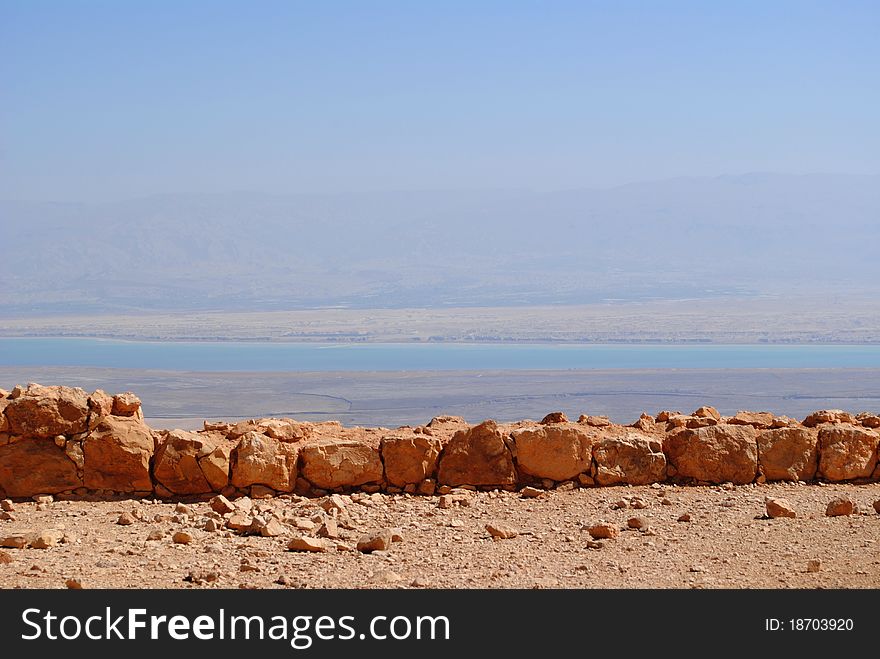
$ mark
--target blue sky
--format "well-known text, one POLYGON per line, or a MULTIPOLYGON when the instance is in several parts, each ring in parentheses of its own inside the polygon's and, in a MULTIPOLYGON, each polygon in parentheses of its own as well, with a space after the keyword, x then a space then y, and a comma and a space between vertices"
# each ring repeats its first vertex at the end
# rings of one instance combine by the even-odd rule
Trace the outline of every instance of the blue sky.
POLYGON ((251 190, 282 193, 376 190, 515 188, 552 189, 616 185, 638 180, 760 171, 880 173, 880 4, 874 1, 600 2, 359 2, 79 1, 0 0, 0 199, 105 200, 168 192, 251 190))

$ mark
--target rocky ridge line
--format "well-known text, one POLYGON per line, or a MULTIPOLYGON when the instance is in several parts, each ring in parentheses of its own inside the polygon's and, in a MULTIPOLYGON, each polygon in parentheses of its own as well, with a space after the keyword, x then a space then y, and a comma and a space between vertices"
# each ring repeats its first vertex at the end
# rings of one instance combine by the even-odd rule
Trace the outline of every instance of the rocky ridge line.
POLYGON ((0 497, 27 498, 43 495, 74 499, 157 497, 173 500, 202 499, 215 496, 265 498, 288 493, 314 497, 354 491, 458 496, 452 490, 517 490, 654 484, 740 484, 785 481, 867 482, 880 480, 878 461, 880 415, 869 413, 851 414, 841 410, 819 410, 800 421, 766 412, 741 411, 727 418, 711 407, 701 407, 692 414, 664 411, 654 416, 644 414, 631 425, 614 425, 605 417, 582 415, 575 423, 556 411, 542 420, 501 423, 489 420, 472 426, 460 417, 438 416, 424 426, 395 428, 346 428, 337 422, 309 423, 287 418, 205 423, 203 431, 155 430, 145 424, 140 399, 130 392, 114 395, 62 386, 28 385, 0 391, 0 497))

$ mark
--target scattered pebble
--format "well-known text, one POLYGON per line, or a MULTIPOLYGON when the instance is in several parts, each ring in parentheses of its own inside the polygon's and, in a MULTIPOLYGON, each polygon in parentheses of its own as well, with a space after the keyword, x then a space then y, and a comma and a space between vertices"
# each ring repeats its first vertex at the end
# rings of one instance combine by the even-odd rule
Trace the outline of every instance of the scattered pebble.
POLYGON ((172 537, 172 541, 176 544, 182 544, 187 545, 192 543, 194 539, 192 535, 188 532, 184 531, 179 531, 174 533, 172 537))
POLYGON ((485 528, 494 539, 509 539, 517 537, 519 535, 519 531, 515 528, 509 525, 496 522, 486 524, 485 528))
POLYGON ((849 516, 858 512, 858 508, 854 501, 846 497, 838 497, 831 500, 827 505, 825 514, 830 517, 843 516, 849 516))
POLYGON ((786 499, 770 497, 765 497, 765 506, 768 517, 773 518, 778 518, 783 517, 792 518, 796 518, 796 513, 791 503, 786 499))

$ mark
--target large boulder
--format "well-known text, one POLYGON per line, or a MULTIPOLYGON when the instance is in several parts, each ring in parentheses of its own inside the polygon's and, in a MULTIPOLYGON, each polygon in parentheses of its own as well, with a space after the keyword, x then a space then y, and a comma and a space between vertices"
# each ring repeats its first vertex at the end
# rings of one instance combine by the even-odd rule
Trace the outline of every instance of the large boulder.
POLYGON ((684 429, 667 437, 664 447, 667 458, 678 476, 707 482, 718 483, 731 482, 737 484, 751 483, 757 475, 757 432, 752 426, 742 425, 720 424, 694 429, 684 429))
POLYGON ((380 483, 383 479, 383 467, 378 448, 363 442, 351 440, 337 440, 327 439, 302 447, 302 476, 319 488, 328 489, 357 486, 369 483, 380 483))
POLYGON ((628 432, 624 435, 616 437, 605 437, 593 448, 593 457, 596 463, 596 482, 601 486, 620 484, 643 485, 664 481, 667 476, 667 463, 661 441, 655 437, 638 432, 628 432))
POLYGON ((569 423, 554 423, 550 425, 544 425, 514 430, 511 434, 516 450, 517 461, 520 471, 540 479, 550 479, 556 481, 562 481, 575 478, 578 474, 590 471, 592 444, 595 436, 577 424, 569 423))
POLYGON ((154 490, 150 474, 150 463, 155 447, 154 437, 149 427, 137 416, 125 417, 107 416, 101 418, 82 443, 82 450, 84 458, 83 479, 85 487, 92 489, 106 489, 119 492, 148 492, 154 490))
POLYGON ((243 435, 231 455, 231 484, 241 489, 254 485, 264 485, 277 491, 288 492, 293 490, 297 475, 296 467, 298 451, 294 444, 284 443, 257 432, 252 431, 243 435))
POLYGON ((76 465, 66 453, 64 448, 57 445, 54 441, 46 439, 24 439, 0 446, 0 489, 9 497, 30 497, 37 494, 52 494, 72 490, 82 486, 76 465))
POLYGON ((409 484, 417 484, 428 478, 433 478, 437 468, 438 460, 442 445, 441 440, 423 434, 407 433, 396 433, 382 438, 380 445, 382 460, 384 464, 386 480, 392 485, 399 487, 404 487, 409 484))
POLYGON ((757 440, 759 465, 764 477, 770 481, 809 481, 815 477, 818 460, 818 433, 815 429, 800 427, 789 427, 762 431, 758 435, 757 440))
POLYGON ((819 476, 831 481, 842 481, 870 477, 877 463, 878 433, 861 427, 847 424, 821 426, 819 433, 819 476))
POLYGON ((19 396, 10 401, 5 410, 9 434, 20 436, 44 438, 52 438, 58 435, 71 435, 86 432, 89 412, 89 396, 83 389, 60 386, 43 387, 39 385, 29 385, 19 396))
POLYGON ((456 432, 444 449, 441 455, 438 472, 438 479, 441 484, 453 486, 466 485, 504 487, 514 486, 518 482, 511 453, 505 442, 504 436, 494 421, 488 420, 472 428, 456 432))
MULTIPOLYGON (((157 482, 175 495, 190 495, 207 493, 220 490, 226 485, 227 477, 217 478, 212 474, 211 480, 206 473, 206 466, 213 467, 213 463, 208 459, 220 445, 227 444, 226 439, 211 433, 197 433, 180 430, 173 430, 164 434, 158 445, 155 456, 153 473, 157 482)), ((228 451, 225 468, 228 474, 228 451)))

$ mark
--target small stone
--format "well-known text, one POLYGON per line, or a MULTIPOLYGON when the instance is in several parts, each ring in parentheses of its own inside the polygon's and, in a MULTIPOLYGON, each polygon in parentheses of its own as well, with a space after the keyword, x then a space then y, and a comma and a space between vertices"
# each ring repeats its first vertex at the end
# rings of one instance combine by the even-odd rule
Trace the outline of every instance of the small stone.
POLYGON ((358 540, 356 548, 363 553, 371 553, 375 551, 385 551, 391 548, 392 540, 392 533, 390 529, 384 529, 377 532, 362 535, 358 540))
POLYGON ((0 512, 0 521, 16 521, 16 518, 12 513, 3 511, 5 512, 0 512))
POLYGON ((193 515, 194 513, 193 509, 185 504, 181 503, 177 503, 174 510, 175 513, 188 516, 193 515))
POLYGON ((470 505, 470 496, 465 494, 458 493, 454 494, 447 494, 440 496, 438 503, 439 508, 444 509, 448 509, 457 505, 466 507, 470 505))
POLYGON ((219 581, 220 576, 218 572, 214 571, 204 572, 198 572, 193 570, 188 573, 186 577, 184 577, 184 581, 194 583, 198 585, 219 581))
POLYGON ((535 498, 544 495, 545 491, 535 487, 531 486, 526 486, 520 490, 520 495, 525 498, 535 498))
POLYGON ((560 411, 556 411, 548 414, 539 422, 544 425, 563 423, 567 423, 568 419, 564 412, 560 411))
POLYGON ((6 512, 14 512, 15 508, 12 500, 8 499, 3 499, 0 503, 0 509, 6 512))
POLYGON ((153 529, 148 535, 146 541, 155 541, 162 540, 165 536, 165 532, 158 529, 153 529))
POLYGON ((493 538, 500 539, 509 539, 514 538, 519 535, 519 531, 511 526, 495 522, 493 523, 486 524, 485 528, 493 538))
POLYGON ((612 539, 617 537, 619 533, 617 527, 606 523, 600 523, 590 526, 587 530, 592 538, 597 540, 602 539, 612 539))
POLYGON ((423 577, 417 577, 410 583, 411 587, 416 588, 425 588, 429 586, 429 581, 423 577))
POLYGON ((305 531, 310 532, 314 531, 319 528, 318 524, 309 519, 301 517, 297 517, 292 520, 288 520, 288 522, 291 522, 297 529, 305 531))
POLYGON ((375 582, 376 581, 387 583, 398 583, 401 579, 400 575, 393 571, 389 570, 383 570, 374 575, 375 582))
POLYGON ((242 512, 247 513, 251 513, 254 507, 254 502, 248 497, 241 497, 236 500, 233 505, 234 505, 236 510, 242 512))
POLYGON ((228 514, 234 512, 237 508, 226 497, 221 494, 214 497, 210 500, 209 504, 212 510, 222 515, 228 514))
POLYGON ((611 509, 625 509, 628 507, 629 503, 626 499, 621 499, 611 504, 611 509))
POLYGON ((401 528, 397 527, 393 527, 389 529, 392 535, 392 542, 404 542, 403 532, 401 528))
POLYGON ((854 501, 845 497, 838 497, 829 502, 826 509, 826 516, 832 517, 837 516, 846 516, 854 514, 858 512, 858 509, 854 501))
POLYGON ((49 529, 38 532, 30 541, 30 546, 35 549, 46 549, 55 547, 61 542, 64 537, 63 531, 55 529, 49 529))
POLYGON ((194 539, 192 535, 185 531, 177 531, 172 537, 172 541, 176 544, 182 544, 187 545, 192 543, 194 539))
POLYGON ((778 518, 783 517, 794 518, 796 517, 796 513, 789 501, 779 498, 767 497, 765 500, 765 504, 767 515, 771 518, 778 518))
POLYGON ((679 522, 690 522, 691 520, 691 515, 687 513, 685 513, 678 517, 677 520, 679 522))
POLYGON ((245 532, 250 531, 254 522, 254 518, 250 514, 236 510, 226 521, 226 527, 232 530, 240 532, 245 532))
POLYGON ((327 512, 334 510, 341 512, 346 511, 346 504, 344 499, 339 494, 334 494, 322 499, 319 503, 320 507, 327 512))
POLYGON ((0 551, 0 564, 12 564, 13 560, 12 556, 8 552, 0 551))
POLYGON ((317 536, 332 539, 337 539, 339 536, 338 525, 335 519, 331 518, 327 518, 317 531, 317 536))
POLYGON ((263 485, 256 484, 250 487, 250 493, 252 499, 270 499, 276 496, 275 490, 263 485))
POLYGON ((221 527, 220 523, 216 520, 212 519, 208 519, 205 524, 204 529, 205 531, 212 532, 219 530, 221 527))
POLYGON ((875 511, 879 514, 880 514, 880 498, 873 503, 873 507, 875 511))
POLYGON ((689 571, 693 573, 701 573, 706 571, 704 567, 698 565, 694 565, 689 568, 689 571))
POLYGON ((47 505, 53 503, 54 499, 52 495, 36 495, 31 498, 35 503, 47 505))
POLYGON ((260 528, 260 535, 264 537, 277 537, 283 535, 287 532, 287 528, 277 519, 273 518, 260 528))
POLYGON ((74 590, 79 590, 83 589, 82 581, 78 578, 70 578, 65 581, 66 588, 74 590))
POLYGON ((633 529, 640 530, 644 530, 648 528, 648 521, 641 517, 633 517, 628 519, 627 524, 628 528, 633 529))
POLYGON ((602 549, 604 546, 604 542, 596 540, 590 540, 586 542, 586 547, 590 549, 602 549))
POLYGON ((630 501, 630 507, 634 509, 643 509, 647 508, 648 504, 642 499, 637 497, 633 497, 630 501))
POLYGON ((118 518, 116 523, 119 525, 126 526, 131 525, 135 522, 135 518, 132 514, 127 512, 123 512, 118 518))
POLYGON ((807 562, 807 566, 806 571, 809 573, 815 573, 821 571, 821 561, 816 559, 812 559, 807 562))
POLYGON ((432 479, 426 479, 417 485, 417 492, 422 495, 429 496, 433 496, 436 490, 436 482, 432 479))
POLYGON ((328 541, 323 539, 304 536, 295 536, 288 542, 288 550, 293 551, 316 552, 328 552, 334 545, 328 541))

